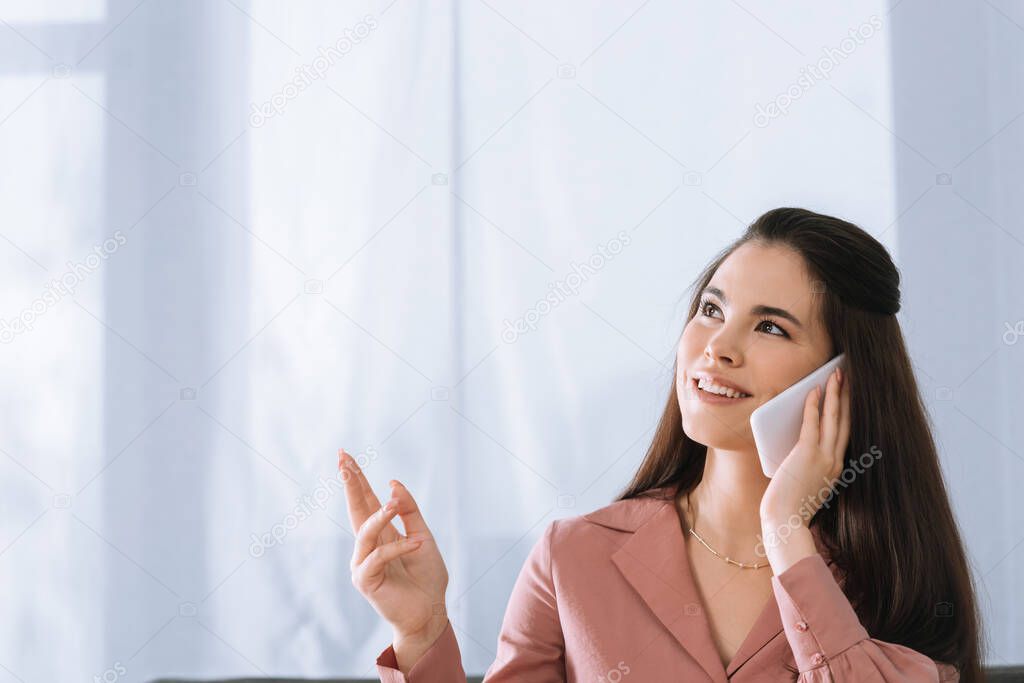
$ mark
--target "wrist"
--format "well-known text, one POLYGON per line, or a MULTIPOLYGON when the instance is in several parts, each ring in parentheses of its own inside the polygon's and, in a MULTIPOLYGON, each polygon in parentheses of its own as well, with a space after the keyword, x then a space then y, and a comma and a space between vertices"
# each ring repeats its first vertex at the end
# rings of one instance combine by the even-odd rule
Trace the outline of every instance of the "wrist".
POLYGON ((432 644, 445 629, 448 623, 446 604, 439 601, 432 606, 431 614, 424 623, 414 630, 403 630, 396 627, 393 631, 393 641, 413 644, 432 644))
POLYGON ((408 674, 417 661, 433 646, 448 627, 448 619, 442 605, 442 610, 432 616, 424 626, 417 630, 408 632, 394 631, 392 645, 399 670, 404 674, 408 674))
POLYGON ((817 552, 812 533, 806 526, 787 521, 780 524, 766 525, 763 533, 765 552, 774 574, 780 574, 801 559, 817 552))
POLYGON ((432 617, 423 627, 416 631, 404 632, 397 630, 393 631, 393 642, 396 644, 420 645, 429 647, 443 632, 447 626, 448 620, 446 614, 442 614, 432 617))
POLYGON ((777 530, 784 528, 794 530, 808 527, 808 521, 803 514, 788 514, 773 510, 762 510, 760 513, 760 519, 762 531, 777 530))

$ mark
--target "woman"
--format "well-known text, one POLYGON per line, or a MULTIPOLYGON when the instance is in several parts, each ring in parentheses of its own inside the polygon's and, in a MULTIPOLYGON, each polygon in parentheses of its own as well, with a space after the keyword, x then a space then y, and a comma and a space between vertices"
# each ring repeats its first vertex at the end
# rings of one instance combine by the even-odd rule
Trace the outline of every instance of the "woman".
MULTIPOLYGON (((676 355, 675 382, 649 450, 633 480, 612 504, 585 515, 553 521, 533 547, 513 589, 499 636, 497 657, 484 678, 490 683, 580 681, 905 681, 981 681, 978 618, 971 577, 898 321, 899 274, 882 244, 847 221, 797 208, 778 208, 761 216, 699 275, 676 355), (843 351, 846 365, 829 379, 821 412, 816 391, 806 396, 800 440, 770 480, 762 472, 749 423, 751 411, 843 351)), ((383 508, 352 458, 342 451, 340 460, 352 526, 358 530, 351 564, 353 584, 394 628, 394 641, 376 660, 382 682, 464 681, 457 640, 445 613, 446 568, 411 492, 392 479, 392 500, 383 508), (397 514, 403 521, 405 537, 390 523, 397 514)))

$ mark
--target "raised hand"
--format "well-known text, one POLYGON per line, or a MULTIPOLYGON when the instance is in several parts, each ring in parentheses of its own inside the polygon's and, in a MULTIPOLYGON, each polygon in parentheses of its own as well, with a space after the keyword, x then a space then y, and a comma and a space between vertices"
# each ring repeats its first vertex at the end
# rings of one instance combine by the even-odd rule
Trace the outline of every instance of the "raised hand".
POLYGON ((399 644, 415 643, 422 647, 406 647, 407 651, 424 650, 440 635, 447 625, 445 594, 448 582, 448 573, 435 541, 411 493, 398 480, 391 480, 391 499, 383 507, 355 460, 343 450, 339 452, 339 465, 344 483, 349 516, 356 538, 350 565, 353 584, 381 616, 392 625, 395 635, 395 649, 401 659, 399 644), (396 515, 401 518, 406 535, 402 535, 391 522, 396 515))

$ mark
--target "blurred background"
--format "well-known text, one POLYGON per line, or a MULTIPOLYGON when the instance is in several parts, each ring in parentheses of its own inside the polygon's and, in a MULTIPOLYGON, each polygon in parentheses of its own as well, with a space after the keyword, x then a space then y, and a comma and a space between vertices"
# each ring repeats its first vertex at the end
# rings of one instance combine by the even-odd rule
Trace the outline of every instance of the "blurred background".
POLYGON ((1024 355, 1024 195, 1011 189, 1024 179, 1024 6, 1012 0, 820 2, 528 2, 465 0, 282 3, 263 0, 0 0, 0 367, 5 390, 0 397, 0 681, 145 681, 161 676, 370 676, 392 633, 350 584, 351 530, 335 469, 340 446, 357 456, 380 496, 397 477, 418 497, 450 568, 448 605, 468 673, 490 665, 507 598, 525 556, 548 522, 609 504, 639 464, 672 384, 674 348, 686 316, 687 286, 712 255, 770 207, 800 206, 857 222, 891 249, 903 274, 904 326, 978 584, 992 665, 1024 664, 1020 566, 1024 559, 1024 427, 1019 389, 1024 355))

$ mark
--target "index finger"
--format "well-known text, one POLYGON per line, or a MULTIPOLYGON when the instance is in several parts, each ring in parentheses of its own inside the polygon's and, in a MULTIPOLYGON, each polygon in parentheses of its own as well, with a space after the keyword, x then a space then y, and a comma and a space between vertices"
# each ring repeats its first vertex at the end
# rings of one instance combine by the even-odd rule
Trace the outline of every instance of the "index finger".
POLYGON ((819 387, 815 386, 807 395, 805 399, 800 433, 798 437, 799 441, 806 441, 816 446, 819 441, 820 418, 818 405, 820 400, 821 392, 819 387))
POLYGON ((845 452, 848 445, 851 426, 851 412, 850 385, 848 376, 843 374, 842 378, 840 430, 838 440, 839 457, 845 467, 845 452))
POLYGON ((368 518, 382 506, 355 460, 352 456, 343 449, 339 449, 339 466, 342 471, 345 488, 345 494, 350 520, 353 527, 353 531, 357 531, 368 518))
POLYGON ((826 383, 826 395, 822 411, 821 445, 824 451, 831 454, 835 450, 839 429, 839 422, 841 415, 840 392, 842 388, 839 383, 837 371, 832 371, 826 383))

